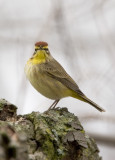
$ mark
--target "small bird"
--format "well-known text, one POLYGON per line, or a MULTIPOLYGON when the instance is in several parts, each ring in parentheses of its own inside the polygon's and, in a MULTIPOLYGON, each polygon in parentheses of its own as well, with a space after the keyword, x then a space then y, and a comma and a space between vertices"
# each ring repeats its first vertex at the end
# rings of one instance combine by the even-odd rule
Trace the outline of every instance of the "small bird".
POLYGON ((26 76, 35 89, 43 95, 48 98, 55 100, 53 104, 49 107, 49 110, 55 108, 57 104, 60 100, 61 99, 65 97, 73 97, 80 100, 90 104, 91 105, 101 112, 104 112, 105 110, 95 103, 85 96, 85 94, 81 91, 76 83, 67 73, 64 69, 52 56, 48 48, 48 44, 49 43, 40 41, 35 43, 35 50, 33 56, 28 60, 26 65, 25 66, 25 70, 26 76))

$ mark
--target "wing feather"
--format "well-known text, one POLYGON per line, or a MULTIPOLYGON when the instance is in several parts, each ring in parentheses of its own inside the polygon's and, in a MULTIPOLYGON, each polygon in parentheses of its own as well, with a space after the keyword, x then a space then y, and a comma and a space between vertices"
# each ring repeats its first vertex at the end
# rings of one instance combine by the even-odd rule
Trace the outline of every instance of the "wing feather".
POLYGON ((67 73, 63 67, 54 59, 52 61, 44 63, 45 64, 41 64, 41 71, 45 72, 45 74, 47 74, 51 77, 57 80, 67 87, 68 88, 76 92, 80 95, 82 96, 84 95, 81 91, 78 86, 75 82, 67 73))

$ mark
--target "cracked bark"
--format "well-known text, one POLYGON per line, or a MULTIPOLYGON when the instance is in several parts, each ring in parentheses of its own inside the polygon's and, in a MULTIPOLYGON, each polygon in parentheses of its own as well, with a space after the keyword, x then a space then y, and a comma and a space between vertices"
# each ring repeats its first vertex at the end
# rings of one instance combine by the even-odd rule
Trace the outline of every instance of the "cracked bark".
POLYGON ((10 160, 14 159, 19 160, 71 160, 101 160, 101 157, 99 155, 99 150, 94 140, 87 135, 84 130, 78 119, 75 115, 71 113, 65 108, 55 110, 51 110, 45 113, 33 112, 31 114, 23 115, 17 115, 16 113, 17 107, 11 104, 5 100, 1 99, 0 102, 0 160, 10 160))

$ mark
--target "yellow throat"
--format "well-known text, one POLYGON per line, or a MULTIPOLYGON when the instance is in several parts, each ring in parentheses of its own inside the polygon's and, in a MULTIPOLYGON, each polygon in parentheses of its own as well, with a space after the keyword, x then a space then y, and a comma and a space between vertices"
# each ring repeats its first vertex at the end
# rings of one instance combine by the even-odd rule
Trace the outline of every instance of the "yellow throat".
POLYGON ((48 45, 46 44, 45 43, 43 47, 43 45, 41 46, 39 45, 38 47, 37 44, 35 44, 35 51, 32 57, 29 59, 28 63, 31 62, 33 64, 38 64, 45 63, 47 59, 48 59, 50 54, 48 49, 48 45))

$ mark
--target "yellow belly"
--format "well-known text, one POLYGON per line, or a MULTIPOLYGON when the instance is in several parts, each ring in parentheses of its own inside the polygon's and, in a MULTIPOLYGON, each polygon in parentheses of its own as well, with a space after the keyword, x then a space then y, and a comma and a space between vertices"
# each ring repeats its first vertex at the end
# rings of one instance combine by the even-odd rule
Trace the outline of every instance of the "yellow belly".
POLYGON ((71 91, 65 86, 60 82, 56 80, 44 73, 41 73, 41 71, 39 71, 39 66, 37 65, 32 65, 31 63, 27 63, 29 64, 26 64, 25 68, 25 72, 27 77, 34 88, 43 95, 48 98, 56 100, 56 99, 60 99, 65 97, 70 96, 71 92, 70 94, 71 91))

